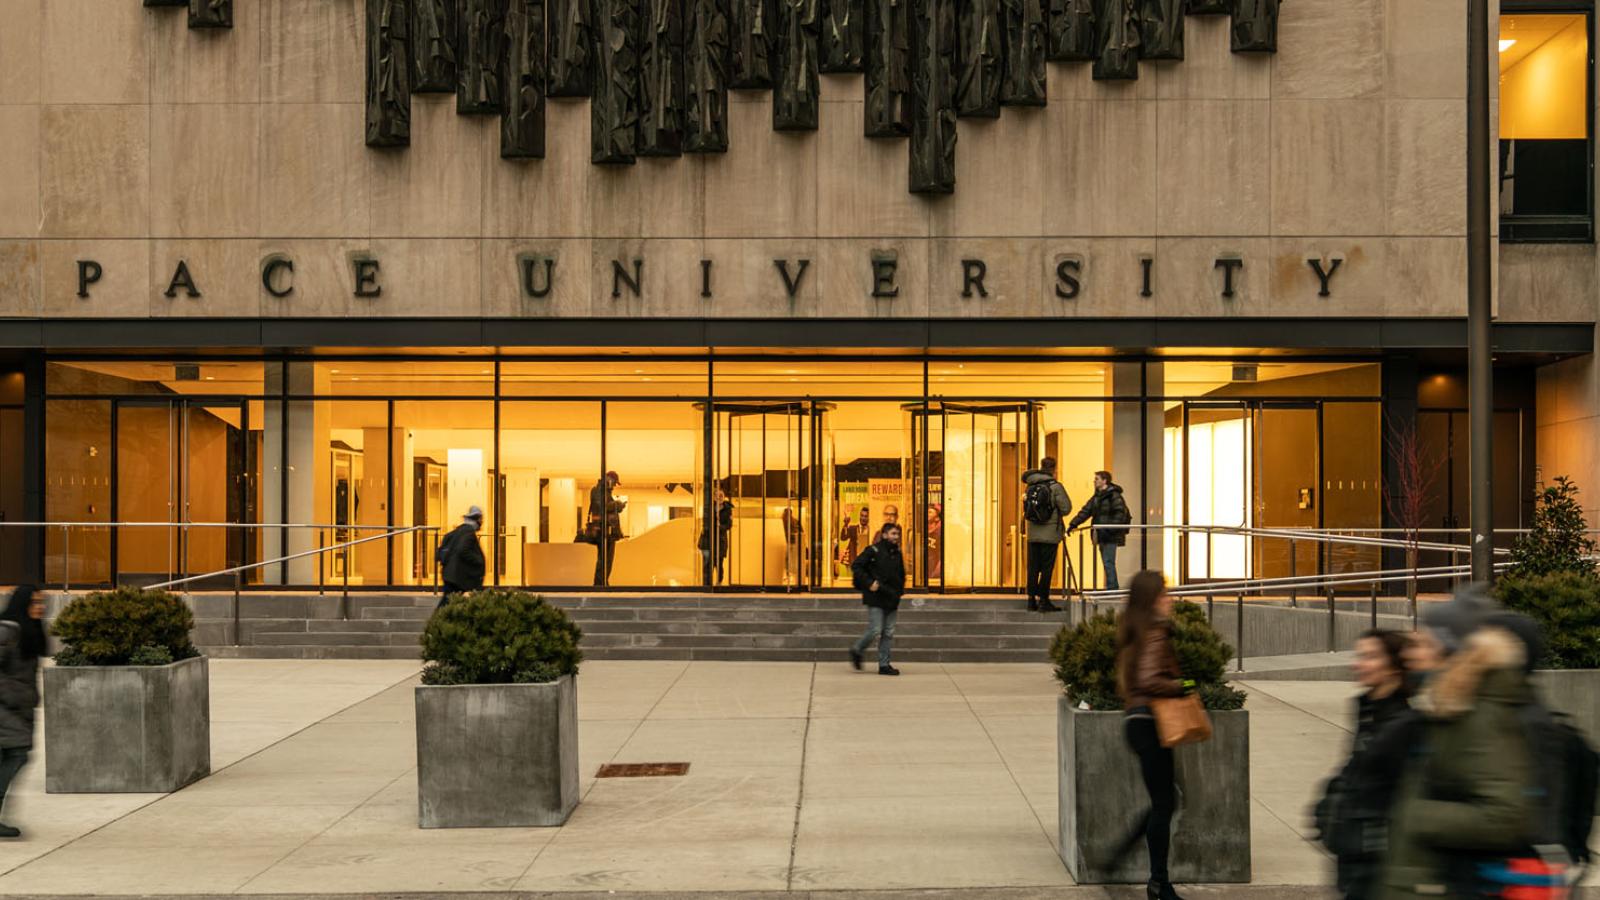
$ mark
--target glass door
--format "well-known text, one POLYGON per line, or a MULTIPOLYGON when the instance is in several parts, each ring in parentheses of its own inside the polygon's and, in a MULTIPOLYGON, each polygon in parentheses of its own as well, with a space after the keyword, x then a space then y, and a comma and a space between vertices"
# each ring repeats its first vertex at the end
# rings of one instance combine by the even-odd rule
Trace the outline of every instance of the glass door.
POLYGON ((1252 479, 1254 455, 1251 451, 1254 416, 1249 405, 1242 401, 1187 401, 1183 404, 1178 469, 1182 524, 1190 527, 1179 540, 1182 582, 1244 578, 1250 575, 1253 554, 1252 539, 1236 530, 1253 528, 1252 479))
MULTIPOLYGON (((1252 488, 1256 528, 1315 529, 1323 526, 1323 506, 1322 409, 1319 402, 1262 402, 1254 406, 1251 432, 1253 461, 1249 468, 1254 476, 1252 488)), ((1264 578, 1300 576, 1326 571, 1326 545, 1311 541, 1293 541, 1275 538, 1254 541, 1254 576, 1264 578)))
MULTIPOLYGON (((827 492, 820 483, 824 468, 815 464, 823 451, 824 417, 830 405, 808 401, 716 403, 713 407, 713 469, 716 486, 732 505, 731 526, 706 529, 714 573, 723 561, 728 586, 795 591, 812 589, 820 582, 823 562, 820 551, 825 511, 815 500, 827 492)), ((713 503, 713 517, 720 519, 720 498, 713 503)))

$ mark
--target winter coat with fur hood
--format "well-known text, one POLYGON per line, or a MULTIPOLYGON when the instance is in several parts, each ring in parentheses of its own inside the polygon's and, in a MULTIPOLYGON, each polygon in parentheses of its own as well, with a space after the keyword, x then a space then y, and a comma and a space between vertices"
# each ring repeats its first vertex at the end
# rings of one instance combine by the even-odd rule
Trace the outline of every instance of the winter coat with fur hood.
POLYGON ((1449 883, 1451 873, 1461 871, 1463 861, 1512 853, 1524 847, 1534 825, 1535 811, 1528 789, 1534 776, 1518 710, 1535 699, 1524 667, 1525 645, 1504 628, 1484 627, 1473 633, 1434 676, 1413 703, 1423 716, 1393 806, 1388 858, 1384 874, 1384 898, 1459 896, 1449 883))

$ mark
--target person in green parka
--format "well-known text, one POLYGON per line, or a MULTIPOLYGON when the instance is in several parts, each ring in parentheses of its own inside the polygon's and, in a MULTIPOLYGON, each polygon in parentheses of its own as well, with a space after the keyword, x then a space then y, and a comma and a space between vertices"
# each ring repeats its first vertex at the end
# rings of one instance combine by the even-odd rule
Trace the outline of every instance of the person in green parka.
POLYGON ((1432 670, 1415 702, 1418 720, 1393 732, 1408 746, 1396 749, 1405 762, 1393 809, 1381 897, 1388 899, 1474 896, 1469 887, 1474 861, 1506 856, 1525 849, 1536 824, 1531 757, 1519 710, 1536 699, 1526 671, 1527 645, 1495 618, 1498 609, 1483 588, 1471 587, 1427 614, 1408 654, 1408 665, 1432 670))

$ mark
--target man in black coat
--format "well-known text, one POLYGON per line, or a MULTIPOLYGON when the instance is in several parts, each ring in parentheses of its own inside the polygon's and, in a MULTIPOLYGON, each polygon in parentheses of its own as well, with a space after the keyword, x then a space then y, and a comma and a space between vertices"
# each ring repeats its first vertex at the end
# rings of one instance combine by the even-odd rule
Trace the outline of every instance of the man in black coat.
POLYGON ((874 639, 878 640, 879 675, 897 676, 901 673, 891 665, 890 658, 898 607, 905 585, 905 568, 900 548, 901 530, 899 525, 890 523, 883 526, 875 543, 861 552, 852 563, 853 584, 863 592, 863 602, 869 609, 869 626, 850 651, 850 659, 854 669, 861 670, 864 653, 874 639))
POLYGON ((1095 492, 1069 523, 1068 530, 1076 529, 1083 521, 1090 520, 1093 525, 1100 526, 1092 531, 1091 536, 1101 555, 1104 571, 1104 589, 1119 590, 1116 562, 1117 549, 1126 543, 1127 528, 1106 527, 1131 524, 1131 514, 1123 496, 1123 488, 1113 482, 1111 472, 1102 470, 1094 473, 1095 492))
POLYGON ((437 559, 441 566, 442 593, 440 607, 452 594, 473 592, 482 589, 486 568, 486 561, 477 536, 483 521, 483 512, 478 506, 471 506, 463 518, 463 522, 442 540, 437 551, 437 559))

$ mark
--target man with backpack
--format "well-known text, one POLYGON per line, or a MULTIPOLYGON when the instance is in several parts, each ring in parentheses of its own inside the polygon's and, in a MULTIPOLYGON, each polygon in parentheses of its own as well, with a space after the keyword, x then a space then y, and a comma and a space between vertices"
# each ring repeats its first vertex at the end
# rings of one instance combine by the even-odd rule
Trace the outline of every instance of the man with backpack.
POLYGON ((486 561, 477 534, 483 523, 483 511, 474 504, 464 516, 462 524, 445 536, 437 548, 436 557, 441 573, 441 597, 438 605, 442 607, 452 594, 474 592, 482 589, 486 568, 486 561))
POLYGON ((1067 525, 1069 533, 1087 519, 1095 527, 1091 533, 1092 541, 1099 551, 1103 562, 1105 590, 1119 590, 1119 583, 1116 562, 1117 549, 1126 543, 1128 529, 1106 526, 1126 526, 1131 523, 1131 514, 1123 496, 1123 488, 1113 482, 1111 472, 1102 470, 1094 474, 1095 493, 1067 525))
POLYGON ((1059 545, 1065 538, 1064 518, 1072 512, 1072 503, 1065 489, 1056 479, 1056 459, 1048 456, 1042 459, 1038 468, 1029 470, 1022 475, 1022 482, 1026 485, 1023 508, 1027 529, 1027 573, 1028 611, 1059 612, 1059 607, 1051 602, 1049 593, 1059 545))

